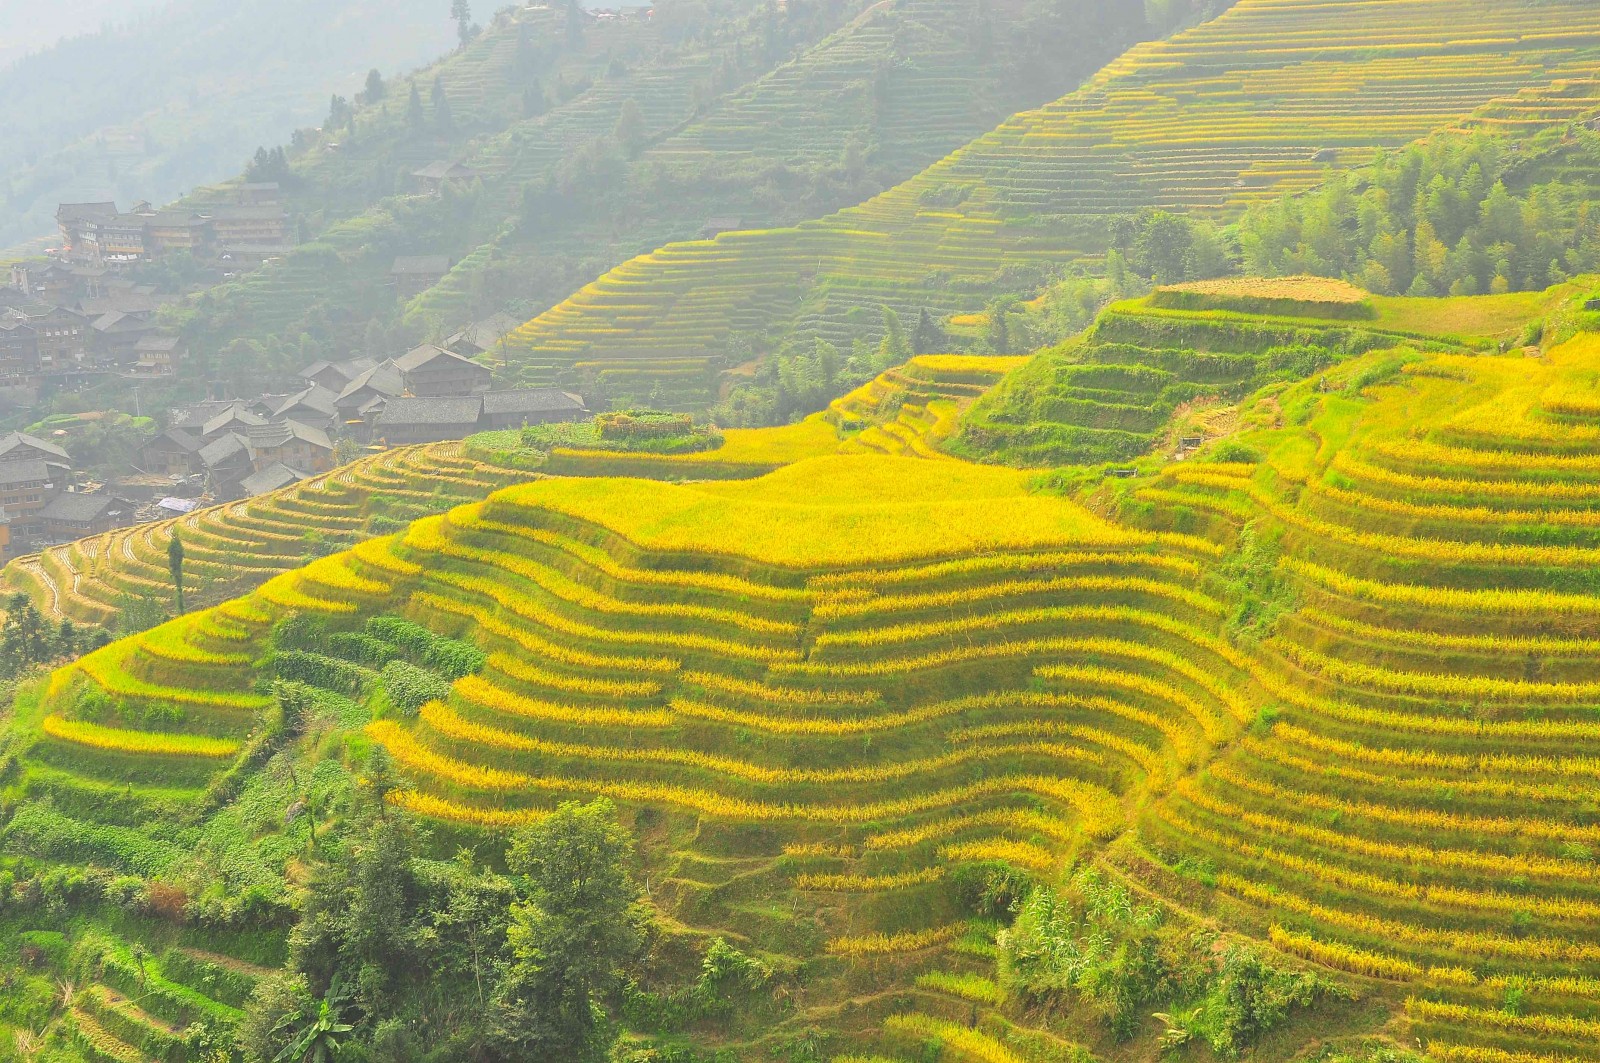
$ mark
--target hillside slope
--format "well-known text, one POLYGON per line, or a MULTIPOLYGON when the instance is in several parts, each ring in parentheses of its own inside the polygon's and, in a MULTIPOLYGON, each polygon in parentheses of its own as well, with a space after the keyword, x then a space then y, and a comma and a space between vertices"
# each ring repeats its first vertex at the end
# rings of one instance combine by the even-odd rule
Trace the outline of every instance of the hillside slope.
MULTIPOLYGON (((1594 1057, 1597 919, 1590 848, 1596 596, 1592 515, 1599 322, 1566 292, 1551 293, 1549 350, 1466 354, 1416 349, 1465 319, 1514 326, 1517 312, 1492 297, 1393 308, 1414 341, 1356 357, 1332 347, 1327 368, 1247 400, 1226 443, 1125 479, 1085 475, 1077 499, 1032 490, 1023 472, 864 453, 808 457, 753 481, 672 485, 638 479, 552 478, 518 486, 273 579, 249 596, 115 644, 61 670, 6 728, 14 809, 2 850, 24 877, 82 862, 186 890, 196 919, 223 920, 218 896, 248 885, 275 899, 300 844, 272 808, 327 796, 360 770, 368 741, 387 748, 404 777, 391 802, 437 824, 441 854, 494 841, 566 796, 610 795, 640 833, 642 869, 680 965, 653 973, 662 994, 692 975, 705 939, 722 934, 782 973, 773 993, 689 1030, 637 1015, 636 1034, 778 1060, 802 1042, 819 1058, 914 1060, 931 1045, 990 1062, 1147 1058, 1182 1033, 1194 1058, 1294 1059, 1321 1043, 1355 1054, 1364 1037, 1466 1061, 1594 1057), (482 666, 408 709, 370 665, 390 613, 481 646, 482 666), (274 729, 272 699, 247 691, 274 672, 322 687, 303 739, 274 729), (1240 1019, 1236 996, 1250 973, 1287 998, 1240 1019), (256 770, 267 756, 317 750, 317 771, 256 770)), ((156 917, 121 917, 99 947, 115 958, 142 941, 163 980, 201 986, 180 961, 193 942, 156 917)), ((267 925, 236 914, 214 948, 276 964, 267 925)), ((1238 311, 1187 323, 1193 333, 1279 325, 1238 311)), ((0 922, 8 935, 38 928, 26 903, 0 922)), ((86 1005, 78 1029, 106 1031, 104 1009, 86 1005)), ((112 991, 135 977, 125 961, 106 968, 112 991)))
POLYGON ((976 310, 996 292, 1026 289, 1069 264, 1105 251, 1107 217, 1149 206, 1233 218, 1250 202, 1316 184, 1328 166, 1347 167, 1468 116, 1485 102, 1561 78, 1592 76, 1600 49, 1600 13, 1577 0, 1513 6, 1474 1, 1245 0, 1213 20, 1170 39, 1133 48, 1078 91, 1048 106, 1016 116, 906 183, 862 205, 794 228, 721 234, 715 240, 668 245, 609 272, 519 330, 515 353, 526 381, 615 379, 622 395, 643 395, 659 385, 688 400, 708 401, 732 350, 768 351, 809 332, 846 347, 855 333, 850 311, 976 310))
POLYGON ((236 172, 258 146, 283 141, 296 127, 316 125, 326 112, 330 94, 355 95, 371 67, 390 73, 429 63, 455 45, 453 28, 432 0, 400 0, 394 3, 341 0, 337 3, 181 0, 140 19, 61 42, 0 69, 0 98, 6 99, 8 115, 0 137, 0 248, 54 233, 57 203, 116 199, 125 210, 139 200, 159 203, 236 172))
POLYGON ((814 3, 775 9, 732 0, 713 6, 696 33, 673 35, 662 18, 592 21, 576 40, 549 10, 525 9, 492 25, 481 40, 420 76, 421 122, 409 119, 405 83, 394 84, 385 103, 356 108, 354 137, 335 130, 291 157, 292 180, 316 238, 281 261, 205 294, 183 328, 190 348, 241 376, 291 371, 312 358, 439 337, 511 305, 524 317, 552 305, 599 272, 661 243, 695 236, 710 224, 789 224, 855 203, 906 177, 1016 109, 1054 97, 1149 33, 1140 4, 1018 2, 981 17, 978 0, 814 3), (459 159, 480 172, 482 180, 442 202, 411 195, 410 170, 433 157, 459 159), (385 283, 397 254, 445 254, 455 265, 431 290, 399 301, 385 283), (431 96, 437 79, 454 119, 454 132, 440 136, 431 96), (1038 48, 1065 35, 1072 44, 1044 61, 1038 48), (991 44, 982 49, 971 34, 987 25, 991 44))
POLYGON ((931 357, 891 369, 804 422, 779 431, 730 430, 715 448, 682 456, 592 450, 560 445, 541 455, 523 446, 517 432, 487 433, 464 442, 395 448, 265 495, 200 510, 186 516, 124 528, 10 559, 0 571, 0 594, 23 593, 47 619, 122 629, 170 612, 174 597, 166 554, 175 532, 185 546, 185 583, 190 604, 212 604, 254 589, 266 580, 359 541, 390 532, 416 518, 482 499, 495 489, 541 475, 630 475, 671 479, 739 479, 762 475, 803 457, 863 451, 941 458, 934 446, 954 431, 957 414, 1023 359, 931 357))

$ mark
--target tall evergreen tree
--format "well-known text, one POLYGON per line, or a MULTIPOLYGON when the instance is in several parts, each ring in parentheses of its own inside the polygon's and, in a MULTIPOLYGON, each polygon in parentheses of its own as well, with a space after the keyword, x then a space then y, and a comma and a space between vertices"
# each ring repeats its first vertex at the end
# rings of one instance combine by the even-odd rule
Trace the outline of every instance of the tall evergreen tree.
POLYGON ((177 612, 181 615, 186 612, 185 604, 183 578, 184 549, 179 530, 174 526, 167 552, 169 572, 175 588, 177 612))
POLYGON ((411 85, 407 108, 407 121, 409 126, 414 129, 420 129, 425 123, 425 113, 417 84, 413 81, 411 85))
POLYGON ((441 80, 436 77, 432 84, 431 96, 434 112, 434 123, 440 133, 446 135, 453 133, 455 129, 453 114, 441 80))

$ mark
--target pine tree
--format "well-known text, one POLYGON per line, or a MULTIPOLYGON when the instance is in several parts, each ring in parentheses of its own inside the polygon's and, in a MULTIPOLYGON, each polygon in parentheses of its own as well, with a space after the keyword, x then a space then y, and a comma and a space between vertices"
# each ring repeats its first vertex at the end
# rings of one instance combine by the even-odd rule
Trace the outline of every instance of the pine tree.
POLYGON ((363 97, 364 101, 370 105, 383 99, 386 95, 387 89, 379 70, 374 67, 367 76, 363 97))
POLYGON ((454 132, 455 126, 451 109, 441 81, 437 77, 433 83, 431 96, 434 110, 434 122, 440 133, 448 135, 454 132))
POLYGON ((915 354, 936 354, 946 346, 947 341, 944 333, 928 308, 924 307, 920 312, 918 322, 912 336, 912 348, 915 354))
POLYGON ((450 17, 457 22, 458 38, 461 45, 465 46, 472 39, 473 35, 469 0, 452 0, 450 12, 450 17))
POLYGON ((635 157, 643 146, 645 135, 643 114, 637 102, 631 97, 625 101, 613 130, 613 136, 621 150, 629 157, 635 157))
POLYGON ((181 615, 186 612, 184 596, 183 573, 184 550, 178 529, 174 527, 167 552, 169 571, 175 587, 177 612, 181 615))
POLYGON ((425 114, 419 91, 414 80, 411 85, 407 108, 407 121, 409 126, 414 129, 419 129, 425 124, 425 114))

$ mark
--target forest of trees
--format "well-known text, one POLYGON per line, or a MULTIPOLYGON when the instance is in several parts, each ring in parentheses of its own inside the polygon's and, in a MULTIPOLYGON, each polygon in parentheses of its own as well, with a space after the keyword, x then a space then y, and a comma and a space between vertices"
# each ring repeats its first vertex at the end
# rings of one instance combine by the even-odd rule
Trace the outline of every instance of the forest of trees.
MULTIPOLYGON (((1310 274, 1345 277, 1374 293, 1424 296, 1467 295, 1542 289, 1576 274, 1600 269, 1600 219, 1591 188, 1555 179, 1512 190, 1519 169, 1538 170, 1532 151, 1515 152, 1503 138, 1443 136, 1389 155, 1350 175, 1330 179, 1315 193, 1282 199, 1250 211, 1237 226, 1242 271, 1255 275, 1310 274)), ((1575 143, 1562 146, 1592 173, 1600 164, 1600 133, 1572 132, 1575 143)))

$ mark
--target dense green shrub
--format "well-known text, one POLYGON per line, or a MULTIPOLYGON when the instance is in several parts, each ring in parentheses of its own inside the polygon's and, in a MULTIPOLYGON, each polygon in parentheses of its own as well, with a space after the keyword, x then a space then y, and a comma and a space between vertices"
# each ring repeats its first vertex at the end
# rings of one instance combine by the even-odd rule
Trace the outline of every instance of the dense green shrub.
POLYGON ((271 656, 271 664, 274 674, 281 679, 291 680, 351 695, 359 694, 365 687, 371 676, 371 670, 349 661, 319 653, 301 650, 279 650, 271 656))
POLYGON ((413 715, 424 705, 431 701, 447 699, 451 684, 440 675, 402 660, 395 660, 384 666, 380 674, 389 703, 407 715, 413 715))

